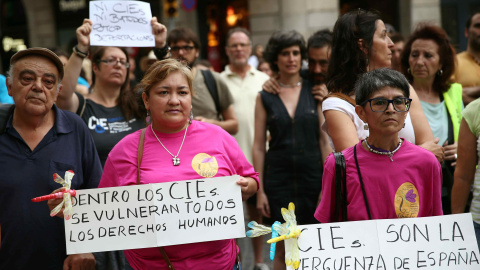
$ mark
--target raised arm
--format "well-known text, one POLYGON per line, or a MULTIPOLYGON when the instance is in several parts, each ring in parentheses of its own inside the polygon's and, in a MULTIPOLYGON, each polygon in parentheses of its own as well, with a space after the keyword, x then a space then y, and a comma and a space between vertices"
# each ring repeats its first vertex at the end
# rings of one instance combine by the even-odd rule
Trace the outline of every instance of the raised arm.
POLYGON ((264 190, 263 181, 264 166, 266 149, 266 124, 267 114, 262 102, 261 97, 259 92, 256 99, 255 110, 255 122, 254 141, 252 150, 253 162, 254 167, 255 171, 259 173, 259 188, 257 192, 257 208, 263 216, 270 217, 270 210, 268 200, 264 190))
POLYGON ((88 19, 84 19, 83 24, 77 28, 76 33, 78 43, 68 61, 65 67, 65 74, 62 83, 63 87, 58 96, 56 104, 61 109, 70 111, 75 113, 78 109, 79 103, 78 97, 74 94, 79 76, 82 68, 82 63, 88 52, 90 44, 90 35, 92 28, 92 21, 88 19))

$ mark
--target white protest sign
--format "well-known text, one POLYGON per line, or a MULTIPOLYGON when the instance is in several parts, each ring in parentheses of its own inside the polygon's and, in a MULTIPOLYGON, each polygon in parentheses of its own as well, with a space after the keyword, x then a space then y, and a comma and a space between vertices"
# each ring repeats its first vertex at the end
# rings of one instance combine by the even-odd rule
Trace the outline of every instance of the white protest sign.
POLYGON ((71 254, 165 246, 245 237, 245 228, 240 186, 235 183, 240 177, 236 175, 232 176, 153 184, 81 190, 77 190, 77 195, 73 199, 73 214, 71 219, 65 221, 65 231, 67 247, 67 254, 71 254))
MULTIPOLYGON (((301 261, 299 269, 305 270, 326 269, 353 269, 357 270, 372 269, 392 270, 409 269, 452 269, 459 270, 480 269, 480 257, 475 235, 471 214, 459 214, 434 217, 377 220, 298 226, 302 231, 298 243, 301 261)), ((291 240, 287 240, 286 247, 287 253, 291 248, 291 240)))
POLYGON ((149 3, 137 1, 90 1, 89 4, 90 19, 92 20, 92 31, 90 35, 90 45, 95 46, 113 46, 136 47, 155 47, 155 40, 152 33, 151 22, 152 16, 149 3))

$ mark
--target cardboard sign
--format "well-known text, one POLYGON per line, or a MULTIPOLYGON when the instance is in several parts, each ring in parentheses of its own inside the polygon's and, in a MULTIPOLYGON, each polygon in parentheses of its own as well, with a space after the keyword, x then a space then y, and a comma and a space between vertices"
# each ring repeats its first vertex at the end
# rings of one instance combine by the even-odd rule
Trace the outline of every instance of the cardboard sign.
MULTIPOLYGON (((475 235, 471 214, 457 214, 444 216, 420 218, 376 220, 299 226, 302 230, 299 241, 300 256, 301 260, 299 269, 357 269, 380 269, 385 270, 412 269, 460 269, 465 270, 472 269, 480 269, 480 257, 475 235)), ((289 239, 286 245, 287 253, 290 249, 291 243, 289 239)))
POLYGON ((92 29, 90 36, 90 45, 95 46, 148 47, 154 47, 156 42, 152 33, 151 22, 152 16, 149 3, 137 1, 90 1, 89 6, 90 18, 93 22, 92 29))
POLYGON ((78 190, 76 195, 73 199, 73 214, 71 219, 65 222, 65 231, 67 247, 67 254, 71 254, 165 246, 245 237, 245 228, 240 186, 235 183, 240 177, 236 175, 232 176, 153 184, 82 190, 78 190))

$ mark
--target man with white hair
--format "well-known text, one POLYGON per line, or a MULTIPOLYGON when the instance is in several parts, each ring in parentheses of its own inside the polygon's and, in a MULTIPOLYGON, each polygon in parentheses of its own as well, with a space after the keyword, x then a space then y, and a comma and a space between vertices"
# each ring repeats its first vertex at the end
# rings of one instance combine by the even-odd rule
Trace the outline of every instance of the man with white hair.
POLYGON ((66 171, 71 170, 75 173, 71 183, 71 189, 97 188, 102 172, 100 161, 91 136, 83 121, 76 114, 58 109, 55 103, 61 87, 60 83, 64 74, 63 65, 57 55, 45 48, 31 48, 17 53, 11 58, 7 81, 8 94, 14 99, 14 105, 3 105, 0 109, 0 173, 0 222, 1 240, 0 255, 0 269, 95 269, 95 260, 92 254, 78 254, 67 256, 65 235, 63 218, 50 218, 47 202, 35 203, 31 201, 32 198, 58 191, 61 185, 53 181, 53 174, 57 173, 63 178, 66 171))

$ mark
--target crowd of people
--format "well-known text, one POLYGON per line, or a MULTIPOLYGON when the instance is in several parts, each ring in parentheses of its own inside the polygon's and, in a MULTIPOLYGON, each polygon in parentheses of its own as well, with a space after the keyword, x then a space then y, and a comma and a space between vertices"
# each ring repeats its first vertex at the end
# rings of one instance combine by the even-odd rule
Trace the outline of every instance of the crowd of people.
MULTIPOLYGON (((292 202, 297 206, 296 218, 299 224, 307 224, 378 219, 426 217, 468 212, 472 213, 477 241, 480 247, 480 60, 480 11, 472 13, 465 27, 468 49, 457 55, 446 32, 437 25, 420 24, 408 38, 391 32, 378 13, 359 9, 342 15, 331 30, 319 30, 306 39, 295 30, 274 32, 265 47, 259 44, 253 45, 250 31, 239 27, 230 29, 226 36, 224 49, 229 62, 222 73, 213 72, 209 63, 198 59, 201 46, 199 37, 190 29, 183 27, 168 29, 154 18, 150 21, 156 46, 142 65, 143 77, 137 80, 131 76, 136 64, 125 47, 90 47, 91 20, 85 19, 76 31, 77 43, 70 57, 57 49, 31 48, 17 52, 11 59, 7 77, 0 76, 0 263, 0 269, 241 269, 240 250, 234 239, 145 249, 66 255, 63 217, 49 218, 49 212, 63 200, 53 199, 46 204, 31 203, 30 198, 61 191, 50 176, 70 170, 76 172, 71 188, 82 189, 134 185, 236 175, 249 218, 263 224, 283 221, 280 209, 292 202), (189 165, 200 159, 214 162, 214 173, 205 167, 189 165), (91 63, 91 76, 84 73, 87 60, 91 63)), ((263 238, 252 239, 254 254, 254 270, 269 269, 263 260, 263 238)), ((283 241, 276 248, 274 269, 286 269, 283 241)))

